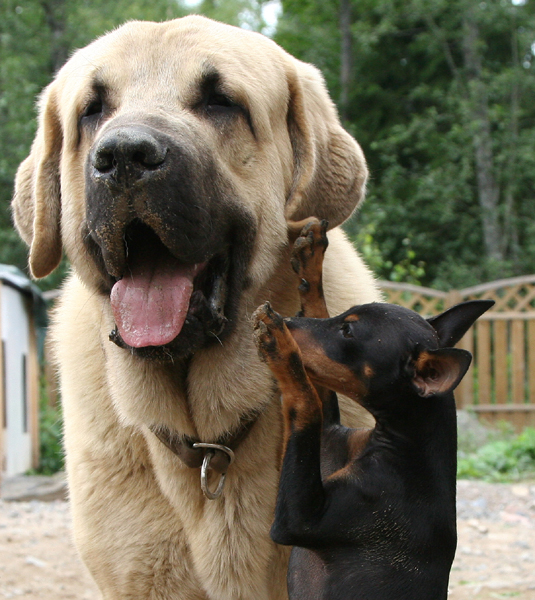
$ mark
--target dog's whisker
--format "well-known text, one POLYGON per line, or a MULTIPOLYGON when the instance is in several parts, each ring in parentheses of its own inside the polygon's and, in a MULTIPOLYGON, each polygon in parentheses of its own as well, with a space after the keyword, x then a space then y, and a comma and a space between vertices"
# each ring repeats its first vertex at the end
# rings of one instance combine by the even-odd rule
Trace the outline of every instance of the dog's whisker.
POLYGON ((223 347, 223 344, 221 340, 215 333, 211 332, 210 331, 210 335, 216 338, 220 345, 223 347))

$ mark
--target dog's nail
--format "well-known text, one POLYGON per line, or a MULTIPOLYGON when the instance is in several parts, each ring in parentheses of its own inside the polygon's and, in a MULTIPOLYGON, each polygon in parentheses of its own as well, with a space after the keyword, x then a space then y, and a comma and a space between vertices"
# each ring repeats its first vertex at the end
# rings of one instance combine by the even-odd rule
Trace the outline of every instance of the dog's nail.
POLYGON ((301 283, 299 286, 299 291, 306 292, 308 292, 310 289, 310 285, 309 283, 305 278, 301 279, 301 283))

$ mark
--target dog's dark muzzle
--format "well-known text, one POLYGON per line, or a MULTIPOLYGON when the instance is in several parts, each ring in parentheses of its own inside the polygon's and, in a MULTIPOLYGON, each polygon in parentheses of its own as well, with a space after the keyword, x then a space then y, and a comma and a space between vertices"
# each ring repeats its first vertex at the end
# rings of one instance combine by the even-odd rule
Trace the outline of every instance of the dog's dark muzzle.
POLYGON ((234 191, 232 184, 222 176, 209 149, 195 138, 195 133, 158 128, 150 124, 120 124, 105 131, 95 143, 86 163, 86 221, 82 233, 87 250, 103 276, 103 292, 109 293, 117 327, 111 338, 119 345, 133 347, 144 352, 146 347, 173 347, 175 355, 187 355, 206 342, 207 337, 216 337, 228 332, 247 280, 246 273, 255 236, 255 220, 234 191))
POLYGON ((90 152, 86 165, 86 219, 87 233, 101 251, 107 273, 118 280, 123 276, 126 263, 125 233, 132 222, 140 222, 152 229, 171 254, 185 263, 204 263, 229 244, 233 217, 229 217, 229 208, 236 204, 230 185, 220 175, 210 154, 196 138, 194 134, 167 130, 162 125, 159 129, 152 124, 120 124, 106 130, 90 152))

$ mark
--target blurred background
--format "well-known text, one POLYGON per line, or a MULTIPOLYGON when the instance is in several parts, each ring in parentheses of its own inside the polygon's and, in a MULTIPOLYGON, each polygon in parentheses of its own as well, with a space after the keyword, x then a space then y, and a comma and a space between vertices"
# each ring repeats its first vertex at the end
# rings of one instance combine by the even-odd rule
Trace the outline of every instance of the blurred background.
MULTIPOLYGON (((0 0, 0 262, 26 271, 27 252, 12 227, 9 207, 17 165, 27 156, 36 128, 35 99, 74 50, 129 19, 162 20, 198 13, 268 35, 296 57, 320 67, 345 127, 361 143, 370 168, 367 201, 344 227, 380 281, 386 298, 430 315, 460 300, 487 297, 497 300, 497 306, 462 343, 475 354, 474 365, 458 393, 458 403, 494 423, 505 421, 499 437, 511 439, 535 419, 535 0, 82 0, 0 0)), ((22 374, 29 384, 20 392, 35 399, 21 418, 33 432, 33 462, 43 472, 54 472, 62 466, 60 409, 51 373, 36 345, 22 374)), ((58 289, 68 267, 64 261, 60 269, 36 284, 44 292, 58 289)), ((530 429, 521 454, 535 467, 535 430, 530 429)), ((505 450, 495 451, 490 471, 498 474, 496 463, 505 450)), ((31 327, 36 326, 35 315, 28 313, 31 327)), ((1 279, 13 287, 13 275, 1 279)), ((473 452, 470 432, 466 451, 473 452)), ((18 291, 28 294, 28 281, 18 291)), ((31 287, 34 302, 40 291, 31 287)), ((4 396, 4 414, 10 398, 4 396)))

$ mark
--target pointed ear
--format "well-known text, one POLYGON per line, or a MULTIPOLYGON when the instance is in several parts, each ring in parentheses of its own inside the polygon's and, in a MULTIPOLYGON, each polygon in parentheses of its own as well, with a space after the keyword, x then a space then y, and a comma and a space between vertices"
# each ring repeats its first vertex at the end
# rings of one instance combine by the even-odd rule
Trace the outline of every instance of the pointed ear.
POLYGON ((62 134, 53 83, 45 91, 41 98, 38 130, 29 155, 21 164, 16 175, 14 197, 12 203, 13 218, 17 229, 22 238, 30 247, 29 265, 32 275, 37 278, 46 276, 56 268, 61 260, 62 250, 60 227, 60 217, 61 209, 59 164, 62 145, 62 134))
POLYGON ((434 317, 426 319, 436 331, 439 338, 439 347, 444 348, 453 346, 459 341, 474 322, 485 312, 496 303, 492 300, 476 300, 465 302, 457 305, 434 317))
POLYGON ((472 356, 469 351, 453 348, 447 348, 435 350, 426 350, 421 352, 414 364, 415 372, 412 382, 420 396, 425 397, 451 392, 455 389, 470 366, 472 356))
POLYGON ((339 225, 348 218, 363 198, 368 173, 363 153, 359 145, 341 126, 336 109, 327 92, 323 78, 315 67, 293 59, 288 75, 290 94, 288 126, 294 157, 294 176, 292 189, 286 204, 286 216, 288 220, 299 221, 311 216, 328 220, 330 229, 339 225))

